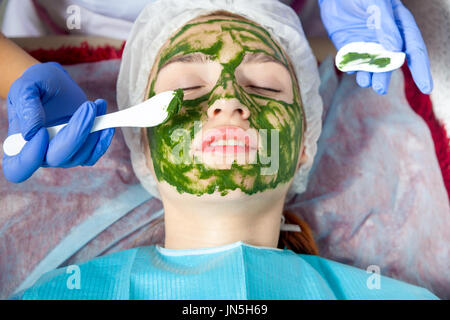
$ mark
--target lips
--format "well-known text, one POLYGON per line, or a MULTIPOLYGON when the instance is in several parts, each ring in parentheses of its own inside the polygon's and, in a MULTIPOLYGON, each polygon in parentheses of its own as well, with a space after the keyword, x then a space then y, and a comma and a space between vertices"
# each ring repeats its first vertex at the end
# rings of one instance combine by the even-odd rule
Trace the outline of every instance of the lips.
MULTIPOLYGON (((245 130, 239 127, 233 126, 225 126, 223 127, 213 128, 207 131, 201 142, 201 147, 202 152, 222 152, 226 153, 247 152, 257 148, 257 137, 249 130, 245 130)), ((195 149, 199 150, 201 148, 198 147, 195 149)))

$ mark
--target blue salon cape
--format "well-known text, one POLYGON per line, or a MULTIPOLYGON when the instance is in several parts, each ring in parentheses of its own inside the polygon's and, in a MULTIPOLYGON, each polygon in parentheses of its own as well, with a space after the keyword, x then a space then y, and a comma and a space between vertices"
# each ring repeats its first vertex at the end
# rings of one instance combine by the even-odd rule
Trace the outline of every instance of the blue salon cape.
POLYGON ((375 274, 316 256, 297 254, 290 250, 253 246, 240 241, 219 247, 200 249, 167 249, 156 245, 130 249, 102 256, 76 266, 69 266, 46 273, 31 287, 13 298, 20 299, 200 299, 216 299, 221 300, 244 299, 254 300, 261 299, 437 299, 437 297, 425 289, 380 275, 378 282, 373 278, 375 274))

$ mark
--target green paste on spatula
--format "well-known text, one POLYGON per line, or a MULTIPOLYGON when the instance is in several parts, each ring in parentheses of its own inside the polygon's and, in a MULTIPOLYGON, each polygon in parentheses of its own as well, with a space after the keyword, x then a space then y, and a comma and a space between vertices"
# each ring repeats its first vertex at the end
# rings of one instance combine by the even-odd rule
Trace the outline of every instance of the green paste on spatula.
POLYGON ((180 110, 181 109, 184 96, 184 93, 182 89, 176 89, 174 93, 174 96, 170 102, 167 108, 168 115, 165 120, 160 124, 162 124, 168 121, 172 116, 172 115, 177 114, 180 110))

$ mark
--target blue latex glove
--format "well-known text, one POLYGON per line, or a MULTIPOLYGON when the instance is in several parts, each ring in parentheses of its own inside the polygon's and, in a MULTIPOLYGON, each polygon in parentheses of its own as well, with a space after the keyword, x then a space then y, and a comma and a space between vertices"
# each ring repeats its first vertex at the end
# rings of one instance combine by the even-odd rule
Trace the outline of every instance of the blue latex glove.
MULTIPOLYGON (((405 52, 408 65, 415 83, 423 93, 428 94, 432 91, 433 85, 430 69, 430 65, 426 47, 413 16, 407 8, 398 0, 319 0, 319 4, 322 20, 330 38, 338 50, 348 43, 361 41, 381 43, 388 51, 405 52)), ((380 73, 371 73, 363 71, 357 71, 356 82, 362 87, 372 87, 375 92, 384 95, 387 91, 392 71, 380 73)))
POLYGON ((96 116, 106 114, 106 101, 99 99, 94 102, 88 101, 86 96, 82 90, 58 63, 50 62, 30 66, 11 86, 8 94, 7 103, 8 118, 9 122, 8 135, 19 133, 28 141, 20 153, 14 156, 3 155, 3 172, 7 180, 18 183, 27 179, 40 167, 73 167, 78 165, 87 166, 94 165, 101 156, 105 153, 111 142, 115 128, 89 133, 96 116), (47 131, 44 127, 67 123, 69 124, 58 132, 50 142, 47 131))

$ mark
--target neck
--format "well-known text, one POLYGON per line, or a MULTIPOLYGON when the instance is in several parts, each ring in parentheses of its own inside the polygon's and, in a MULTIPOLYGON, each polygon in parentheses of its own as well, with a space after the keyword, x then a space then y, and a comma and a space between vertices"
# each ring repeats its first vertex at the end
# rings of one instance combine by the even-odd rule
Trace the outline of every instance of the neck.
POLYGON ((200 197, 190 195, 182 199, 161 193, 165 214, 165 248, 174 249, 185 249, 214 247, 240 241, 253 245, 277 248, 280 231, 281 214, 283 210, 285 197, 285 186, 248 196, 244 195, 237 189, 223 199, 207 195, 200 197))

